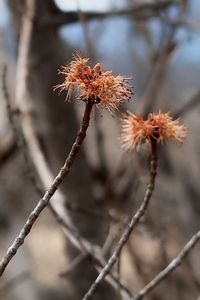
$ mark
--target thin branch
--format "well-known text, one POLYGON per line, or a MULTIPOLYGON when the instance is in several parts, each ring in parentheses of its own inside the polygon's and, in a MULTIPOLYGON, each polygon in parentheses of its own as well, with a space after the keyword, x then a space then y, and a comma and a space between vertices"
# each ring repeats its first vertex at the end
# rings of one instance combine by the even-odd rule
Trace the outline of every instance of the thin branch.
MULTIPOLYGON (((39 195, 43 195, 44 192, 42 186, 42 178, 38 178, 35 174, 35 170, 31 158, 31 154, 27 146, 25 138, 23 135, 22 129, 20 126, 19 112, 13 111, 10 104, 10 99, 6 83, 6 68, 4 68, 3 77, 2 79, 4 96, 6 101, 7 110, 11 125, 17 139, 18 146, 22 150, 30 178, 36 191, 39 195)), ((79 250, 86 256, 91 257, 91 261, 97 269, 102 268, 105 263, 105 261, 101 253, 102 252, 99 246, 93 245, 82 237, 71 224, 67 218, 62 217, 62 214, 57 212, 57 211, 51 203, 49 203, 49 207, 56 220, 63 228, 64 232, 75 247, 79 250)), ((124 294, 129 299, 131 299, 132 295, 128 288, 121 282, 116 274, 112 272, 108 277, 109 282, 115 289, 118 285, 124 294)), ((82 213, 92 213, 92 211, 79 211, 78 207, 72 207, 71 206, 66 208, 74 211, 82 213)), ((98 213, 95 217, 101 217, 98 213)))
POLYGON ((28 174, 33 185, 35 189, 39 196, 42 196, 44 192, 41 181, 35 176, 36 171, 34 167, 34 165, 30 157, 30 156, 24 135, 22 129, 20 125, 19 111, 15 110, 11 107, 11 102, 10 97, 7 86, 6 81, 7 70, 7 66, 5 65, 3 70, 2 83, 3 92, 6 105, 7 114, 9 119, 12 130, 16 140, 15 142, 19 149, 22 150, 22 153, 24 157, 24 160, 26 164, 28 170, 28 174))
MULTIPOLYGON (((84 12, 85 17, 89 20, 107 18, 105 17, 118 16, 126 16, 128 15, 136 19, 143 19, 141 20, 147 19, 151 17, 159 16, 161 11, 168 9, 171 5, 178 4, 178 1, 174 0, 162 0, 164 1, 145 3, 141 3, 132 7, 130 7, 127 9, 113 10, 105 12, 84 12)), ((50 14, 42 17, 43 18, 36 21, 41 25, 39 26, 60 26, 65 24, 69 24, 77 22, 79 22, 79 17, 77 13, 78 12, 63 12, 59 11, 61 12, 51 15, 50 14)))
POLYGON ((17 143, 15 138, 11 132, 9 131, 6 135, 1 141, 0 150, 0 166, 4 165, 9 159, 12 155, 16 153, 18 146, 17 148, 17 143))
MULTIPOLYGON (((41 177, 42 174, 38 172, 39 177, 36 176, 34 166, 32 162, 32 156, 24 136, 21 126, 20 127, 21 119, 19 113, 19 111, 13 110, 10 104, 10 98, 7 87, 6 82, 6 68, 5 66, 2 79, 4 96, 6 101, 7 110, 11 125, 17 139, 17 143, 23 154, 26 164, 30 178, 35 188, 37 193, 42 196, 44 192, 43 185, 45 185, 44 181, 41 177)), ((56 210, 52 204, 53 203, 49 203, 49 207, 57 222, 61 225, 64 232, 75 247, 83 253, 85 253, 85 256, 91 257, 91 261, 97 269, 102 268, 105 263, 105 261, 101 253, 101 250, 99 246, 93 245, 82 237, 72 225, 69 218, 64 217, 61 209, 61 211, 58 210, 58 202, 56 208, 56 210)), ((132 295, 128 288, 121 282, 116 274, 113 271, 108 277, 109 283, 115 288, 119 285, 124 295, 130 299, 131 299, 132 295)), ((91 213, 94 217, 94 212, 85 210, 80 211, 78 207, 70 205, 70 206, 67 205, 67 208, 74 211, 82 213, 91 213)), ((96 213, 96 217, 100 217, 102 216, 96 213)), ((37 166, 39 162, 35 164, 37 166)))
MULTIPOLYGON (((77 230, 72 227, 66 223, 66 221, 54 210, 53 210, 53 214, 57 214, 55 216, 57 221, 62 225, 66 234, 75 247, 84 253, 85 253, 85 257, 90 257, 92 262, 96 268, 99 273, 99 269, 102 269, 106 262, 102 255, 102 252, 100 247, 96 245, 93 245, 82 237, 80 235, 77 231, 77 230)), ((126 296, 126 298, 130 299, 134 296, 132 294, 126 285, 122 282, 117 274, 117 273, 109 271, 108 282, 116 289, 120 286, 122 293, 122 294, 126 296)), ((50 207, 51 210, 54 208, 50 207)))
POLYGON ((6 283, 0 288, 0 294, 5 297, 6 294, 7 296, 7 293, 11 291, 15 286, 18 286, 25 281, 30 279, 30 273, 27 271, 26 271, 22 272, 23 273, 17 275, 6 283))
MULTIPOLYGON (((62 217, 52 205, 53 204, 49 203, 49 207, 57 222, 61 225, 64 232, 69 239, 76 248, 81 251, 82 254, 86 257, 91 257, 91 261, 97 269, 102 268, 105 262, 101 253, 102 252, 99 246, 94 246, 89 242, 82 237, 80 235, 72 226, 68 224, 67 220, 62 217)), ((14 132, 17 137, 17 141, 21 150, 24 156, 29 175, 34 187, 35 187, 36 191, 39 195, 43 194, 43 188, 41 187, 41 183, 38 177, 36 177, 31 159, 23 134, 20 130, 20 126, 17 126, 15 116, 19 115, 14 113, 11 108, 9 99, 9 95, 7 89, 5 79, 5 75, 3 78, 4 87, 3 91, 7 91, 5 95, 4 94, 7 103, 8 113, 14 132)), ((114 288, 118 285, 126 296, 130 299, 132 295, 128 289, 119 279, 115 273, 111 272, 108 277, 110 283, 114 288)), ((78 207, 70 207, 72 206, 66 208, 74 211, 79 212, 78 207)), ((80 211, 80 213, 87 213, 87 211, 80 211)), ((95 217, 101 217, 98 213, 95 217)))
POLYGON ((87 254, 86 254, 82 252, 78 254, 69 264, 67 268, 67 270, 65 270, 62 274, 61 272, 60 277, 65 277, 69 276, 71 272, 73 272, 76 268, 77 270, 78 265, 87 257, 87 254))
POLYGON ((170 56, 175 48, 174 38, 176 31, 176 27, 173 27, 165 43, 164 47, 160 51, 152 70, 149 79, 149 81, 146 88, 139 105, 137 110, 141 115, 145 115, 150 111, 152 110, 153 105, 155 105, 157 101, 158 97, 158 95, 162 87, 162 83, 164 78, 164 76, 170 56))
MULTIPOLYGON (((121 256, 119 256, 119 258, 117 262, 117 272, 120 279, 121 276, 121 256)), ((118 286, 119 300, 122 300, 123 299, 120 286, 118 286)))
MULTIPOLYGON (((4 75, 3 81, 5 85, 4 91, 7 104, 9 107, 8 112, 12 119, 11 124, 16 125, 16 118, 22 125, 17 127, 18 134, 21 131, 19 138, 20 139, 21 147, 29 172, 33 174, 32 181, 35 187, 38 185, 39 187, 36 191, 40 194, 44 192, 42 187, 47 188, 52 177, 51 172, 41 151, 34 131, 28 104, 27 101, 27 88, 25 83, 21 85, 22 80, 26 83, 27 71, 27 60, 28 50, 19 51, 19 55, 22 55, 21 63, 18 63, 17 73, 18 71, 18 82, 17 86, 18 92, 17 102, 18 106, 18 110, 12 110, 9 104, 10 103, 9 98, 8 91, 6 87, 6 80, 4 75), (35 168, 39 176, 39 178, 35 175, 35 168), (25 52, 26 56, 23 56, 25 52)), ((59 209, 59 200, 54 203, 48 205, 56 219, 62 226, 65 233, 76 248, 84 252, 91 257, 91 262, 93 262, 97 269, 102 268, 105 263, 105 261, 101 253, 100 247, 93 245, 82 237, 72 225, 69 216, 64 213, 62 209, 59 209)), ((109 274, 108 279, 112 286, 116 288, 120 285, 124 295, 130 299, 132 295, 128 288, 121 282, 116 274, 113 272, 109 274)), ((23 49, 29 46, 31 30, 24 30, 25 34, 21 34, 20 42, 22 50, 23 49)), ((34 10, 31 10, 32 16, 31 20, 28 12, 22 23, 22 27, 26 27, 26 21, 31 22, 34 14, 34 10)), ((62 200, 62 195, 60 192, 58 197, 58 192, 57 190, 56 199, 62 200)), ((79 210, 77 207, 71 209, 79 210)), ((26 9, 30 9, 29 5, 26 9)))
MULTIPOLYGON (((29 107, 30 106, 27 100, 29 97, 27 90, 28 62, 28 54, 30 45, 32 28, 33 24, 32 24, 34 17, 34 0, 27 0, 27 5, 24 17, 23 17, 21 34, 20 38, 19 49, 19 56, 17 65, 17 69, 16 96, 16 101, 19 121, 20 125, 19 128, 22 132, 20 139, 23 145, 22 149, 25 153, 25 160, 29 168, 32 181, 39 192, 40 196, 43 195, 44 190, 48 189, 51 184, 53 180, 53 176, 48 164, 39 144, 34 128, 32 119, 29 107), (39 176, 39 181, 37 177, 38 176, 34 176, 35 170, 39 176), (28 152, 23 150, 27 148, 28 152)), ((92 211, 88 208, 80 208, 75 205, 70 203, 66 201, 66 196, 63 195, 61 191, 58 191, 56 195, 56 201, 52 201, 51 210, 55 216, 54 210, 58 209, 58 203, 63 203, 65 198, 66 207, 70 210, 78 212, 83 214, 92 215, 101 218, 101 215, 92 211)), ((69 216, 65 213, 65 218, 68 218, 68 223, 71 224, 72 223, 69 216)), ((6 88, 5 91, 6 94, 6 88)))
POLYGON ((147 208, 152 195, 153 190, 154 190, 156 174, 157 170, 157 151, 156 142, 152 142, 152 152, 151 161, 150 176, 150 180, 146 190, 144 198, 142 203, 140 207, 137 211, 132 217, 130 222, 129 222, 122 235, 113 253, 95 281, 91 286, 88 291, 83 298, 83 300, 87 300, 91 298, 94 294, 97 288, 107 275, 110 270, 116 262, 118 259, 124 246, 127 242, 135 226, 137 225, 141 218, 144 214, 147 208))
POLYGON ((182 117, 184 115, 190 111, 195 107, 200 104, 200 92, 198 92, 180 108, 176 110, 173 114, 174 118, 182 117))
POLYGON ((133 296, 133 300, 141 300, 145 296, 153 289, 162 281, 168 276, 171 275, 169 274, 180 265, 185 257, 189 254, 192 249, 197 243, 200 239, 200 231, 197 232, 197 233, 192 236, 192 237, 188 242, 182 249, 176 257, 170 262, 168 266, 164 269, 150 282, 134 297, 133 296))
POLYGON ((49 202, 51 198, 62 182, 65 176, 69 173, 71 168, 78 153, 82 143, 86 135, 86 131, 89 125, 90 116, 93 105, 93 103, 88 102, 86 105, 82 123, 74 143, 69 154, 66 159, 64 164, 61 168, 58 174, 55 178, 49 189, 46 192, 42 199, 39 202, 28 218, 25 224, 18 235, 13 243, 7 251, 6 255, 3 258, 0 263, 0 277, 3 274, 7 266, 19 248, 24 242, 25 239, 31 230, 32 227, 38 217, 45 207, 47 207, 49 202))
MULTIPOLYGON (((25 160, 31 175, 36 170, 38 175, 38 179, 35 175, 31 176, 32 181, 39 195, 43 195, 44 191, 50 187, 54 178, 38 142, 35 132, 30 112, 28 100, 29 97, 27 84, 29 51, 33 26, 33 21, 35 14, 35 0, 26 0, 26 9, 22 18, 19 46, 16 76, 16 101, 17 109, 20 121, 19 132, 21 129, 21 134, 17 136, 22 144, 21 148, 24 154, 25 160)), ((55 199, 50 206, 50 208, 53 214, 61 224, 65 225, 65 231, 70 239, 70 240, 74 242, 72 231, 73 226, 68 214, 61 209, 61 203, 63 203, 65 198, 61 191, 57 191, 55 199)), ((12 116, 11 109, 9 106, 8 95, 5 95, 5 99, 7 100, 8 112, 10 111, 10 115, 12 116)))
MULTIPOLYGON (((48 189, 52 182, 54 178, 43 154, 41 150, 35 133, 30 111, 30 105, 28 102, 29 97, 28 92, 27 82, 28 74, 28 68, 29 52, 33 27, 33 21, 35 13, 35 0, 26 0, 26 9, 22 18, 22 21, 19 44, 18 57, 16 71, 16 85, 15 98, 18 113, 20 117, 22 132, 28 148, 31 158, 33 164, 38 173, 45 191, 47 189, 48 189)), ((59 190, 55 198, 63 201, 65 197, 63 195, 59 190)))
MULTIPOLYGON (((34 165, 37 165, 37 163, 34 164, 32 160, 32 156, 29 150, 31 148, 27 146, 27 142, 23 134, 20 115, 19 111, 13 110, 10 103, 11 103, 6 81, 7 67, 5 66, 3 70, 2 83, 3 91, 6 104, 7 112, 12 129, 16 140, 14 139, 12 134, 10 133, 6 139, 5 143, 2 143, 0 151, 0 164, 3 163, 7 156, 13 152, 17 146, 21 149, 22 154, 23 154, 29 176, 32 183, 38 195, 42 197, 45 190, 44 190, 43 186, 45 185, 41 179, 39 174, 37 174, 37 171, 34 165), (14 147, 14 149, 10 149, 10 147, 14 147)), ((79 213, 101 219, 106 219, 107 217, 100 213, 91 209, 86 207, 84 208, 78 206, 77 204, 65 201, 65 208, 75 213, 79 213)), ((50 204, 52 212, 55 215, 53 206, 50 204)))

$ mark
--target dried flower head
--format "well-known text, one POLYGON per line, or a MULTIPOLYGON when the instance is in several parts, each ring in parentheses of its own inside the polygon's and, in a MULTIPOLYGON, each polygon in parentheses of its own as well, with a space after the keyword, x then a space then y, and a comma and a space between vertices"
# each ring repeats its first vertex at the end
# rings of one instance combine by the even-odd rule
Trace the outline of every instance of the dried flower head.
POLYGON ((150 113, 148 116, 148 123, 152 124, 154 128, 154 137, 156 137, 157 141, 162 143, 165 139, 173 139, 176 143, 181 144, 186 137, 187 133, 187 130, 185 126, 180 124, 180 119, 172 120, 172 117, 168 114, 170 113, 162 113, 160 112, 157 114, 150 113))
POLYGON ((97 64, 92 68, 87 64, 89 59, 87 58, 81 58, 78 54, 74 55, 74 59, 67 67, 63 67, 60 73, 65 75, 65 82, 55 87, 62 89, 60 91, 67 90, 67 100, 69 99, 73 90, 77 91, 78 98, 84 101, 91 101, 101 108, 105 108, 112 112, 118 108, 120 104, 131 99, 133 93, 131 91, 130 87, 127 83, 128 78, 119 75, 117 76, 113 76, 112 71, 103 72, 100 63, 97 64))
POLYGON ((177 143, 181 144, 187 135, 187 131, 185 126, 180 124, 180 120, 178 119, 174 120, 170 117, 169 113, 162 113, 160 112, 157 114, 150 113, 145 121, 141 116, 135 115, 131 113, 124 115, 121 121, 121 134, 120 141, 123 149, 128 151, 135 150, 143 143, 151 144, 152 140, 156 141, 158 143, 163 143, 167 139, 172 139, 177 143))

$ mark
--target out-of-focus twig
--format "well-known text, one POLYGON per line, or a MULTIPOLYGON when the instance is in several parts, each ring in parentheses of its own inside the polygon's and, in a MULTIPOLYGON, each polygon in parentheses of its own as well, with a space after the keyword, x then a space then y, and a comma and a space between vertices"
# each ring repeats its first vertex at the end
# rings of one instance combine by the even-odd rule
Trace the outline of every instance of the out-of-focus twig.
POLYGON ((0 288, 0 296, 1 294, 3 298, 15 287, 19 285, 25 281, 30 279, 30 275, 28 271, 25 271, 17 275, 13 278, 10 280, 0 288))
POLYGON ((153 142, 152 152, 151 163, 150 176, 150 180, 146 190, 144 198, 141 205, 137 211, 137 212, 133 214, 130 221, 126 227, 113 253, 109 259, 107 263, 102 270, 99 275, 91 286, 88 291, 83 298, 83 300, 87 300, 91 298, 94 294, 96 290, 99 285, 104 279, 108 273, 110 269, 111 269, 118 259, 124 246, 127 242, 135 226, 137 225, 141 218, 144 214, 147 208, 152 195, 153 190, 154 190, 156 174, 157 170, 157 151, 156 142, 153 142))
POLYGON ((190 252, 200 239, 200 231, 197 232, 197 233, 192 236, 192 237, 188 242, 182 249, 176 257, 170 262, 168 266, 164 269, 150 282, 136 295, 133 298, 133 300, 140 300, 144 298, 144 296, 148 295, 149 292, 153 289, 162 281, 168 276, 169 276, 171 272, 175 269, 181 264, 183 260, 190 252))
MULTIPOLYGON (((34 186, 39 195, 43 194, 43 186, 45 186, 43 172, 38 172, 41 171, 37 169, 39 162, 35 164, 38 177, 35 175, 35 171, 34 166, 32 162, 33 159, 37 159, 37 157, 32 156, 30 151, 30 147, 27 146, 28 141, 25 138, 24 133, 20 125, 21 121, 20 115, 18 110, 13 110, 10 105, 10 101, 7 87, 6 86, 6 67, 3 74, 3 88, 5 99, 7 103, 7 109, 10 121, 11 124, 20 147, 24 155, 26 164, 28 169, 28 172, 30 176, 34 186)), ((62 226, 65 233, 76 248, 80 250, 85 255, 91 257, 91 262, 98 268, 96 269, 102 268, 105 262, 101 253, 101 249, 97 246, 93 245, 82 237, 78 233, 71 223, 68 216, 67 219, 57 204, 56 209, 55 209, 51 202, 49 206, 56 219, 62 226)), ((113 272, 108 276, 109 282, 116 288, 118 284, 125 295, 131 298, 131 294, 127 287, 119 281, 118 277, 113 272)), ((71 207, 71 205, 69 209, 73 209, 78 211, 78 207, 71 207)), ((91 213, 93 212, 82 211, 79 213, 91 213)), ((32 122, 26 125, 32 126, 32 122)), ((34 135, 34 131, 32 128, 31 131, 34 135)), ((33 138, 37 141, 36 137, 33 138)), ((24 127, 26 124, 24 122, 24 127)), ((99 215, 96 216, 99 217, 99 215)))
POLYGON ((13 243, 8 249, 7 252, 0 262, 0 277, 2 276, 7 266, 19 248, 24 242, 25 239, 31 230, 33 225, 45 207, 47 207, 50 200, 62 182, 65 176, 69 173, 71 168, 78 153, 82 143, 86 135, 86 131, 89 125, 90 116, 93 105, 92 103, 88 102, 86 105, 82 123, 74 143, 72 146, 71 150, 59 172, 53 181, 50 187, 46 192, 43 197, 38 203, 34 210, 32 211, 23 227, 13 243))
MULTIPOLYGON (((37 170, 38 176, 35 173, 34 164, 33 166, 32 159, 38 158, 32 156, 27 144, 28 141, 26 140, 20 125, 21 121, 20 115, 18 110, 13 110, 10 105, 10 99, 8 91, 6 84, 6 67, 3 74, 3 89, 5 98, 7 105, 7 109, 11 125, 17 138, 17 142, 19 143, 19 146, 23 153, 28 171, 34 186, 39 195, 43 195, 43 186, 45 186, 44 177, 42 177, 42 173, 37 170)), ((71 223, 68 216, 67 219, 57 204, 56 209, 55 209, 51 202, 49 206, 56 219, 63 228, 65 233, 76 248, 80 250, 85 255, 91 257, 91 262, 95 265, 97 269, 102 268, 105 262, 101 253, 101 249, 97 246, 93 245, 82 237, 78 233, 71 223)), ((120 282, 116 274, 112 272, 108 277, 110 284, 116 288, 118 284, 125 295, 131 298, 131 294, 129 290, 124 284, 120 282)), ((73 207, 70 205, 69 209, 79 212, 78 207, 73 207)), ((94 215, 92 211, 82 211, 81 209, 80 213, 89 213, 94 215)), ((39 162, 36 162, 35 166, 38 166, 39 162)), ((32 122, 28 124, 32 127, 32 122)), ((30 131, 34 134, 34 129, 30 131)), ((98 214, 96 217, 100 217, 98 214)))
MULTIPOLYGON (((15 105, 20 117, 21 123, 22 132, 24 137, 35 168, 41 179, 42 180, 43 188, 46 189, 50 186, 53 180, 53 175, 40 148, 40 146, 35 133, 30 111, 30 105, 28 102, 29 97, 28 92, 27 84, 28 70, 28 61, 31 38, 33 26, 33 22, 35 10, 35 0, 25 0, 26 9, 22 18, 21 30, 19 44, 18 56, 16 72, 16 88, 15 95, 16 101, 15 105)), ((63 201, 64 197, 59 190, 56 196, 59 201, 63 201)))
MULTIPOLYGON (((95 128, 95 140, 97 152, 98 162, 99 162, 97 167, 92 169, 93 174, 92 178, 94 179, 94 184, 99 183, 104 187, 108 176, 107 163, 105 155, 104 142, 104 137, 100 124, 100 118, 98 114, 96 114, 95 117, 94 130, 95 128)), ((77 6, 77 12, 81 26, 82 26, 83 34, 86 46, 86 51, 91 61, 95 61, 95 49, 89 34, 88 17, 86 13, 81 9, 81 5, 79 0, 76 0, 77 6)))
POLYGON ((72 165, 81 145, 81 144, 85 137, 87 128, 89 124, 90 115, 93 105, 87 102, 81 127, 69 155, 66 160, 63 166, 54 180, 51 181, 52 177, 51 173, 40 150, 38 143, 33 130, 32 121, 29 113, 27 101, 28 96, 27 89, 28 63, 28 55, 30 46, 32 29, 33 25, 34 8, 35 0, 26 0, 26 10, 22 20, 22 26, 19 45, 19 52, 17 64, 16 81, 16 102, 19 108, 21 116, 22 132, 29 148, 29 150, 38 171, 45 184, 45 189, 47 185, 49 188, 34 210, 30 215, 20 233, 3 258, 0 263, 0 277, 3 274, 8 264, 16 253, 18 249, 24 242, 24 240, 29 233, 34 223, 44 208, 48 205, 49 201, 63 180, 64 176, 68 174, 72 165))
POLYGON ((189 112, 195 107, 200 104, 200 92, 198 92, 189 100, 180 108, 176 110, 173 114, 174 118, 182 117, 184 115, 189 112))
POLYGON ((61 272, 60 277, 68 277, 66 276, 70 275, 71 272, 76 269, 79 264, 86 258, 87 254, 86 254, 82 252, 78 254, 69 264, 67 270, 65 270, 62 274, 61 272))
POLYGON ((1 166, 6 163, 11 156, 15 153, 17 149, 17 145, 16 140, 12 133, 9 131, 5 137, 6 138, 1 139, 0 148, 0 166, 1 166))
POLYGON ((82 11, 80 2, 78 1, 80 0, 76 0, 77 6, 77 13, 81 26, 82 26, 83 34, 85 41, 86 45, 86 49, 88 56, 89 58, 90 56, 90 60, 94 60, 94 51, 93 47, 89 34, 88 22, 87 17, 85 14, 86 13, 82 11))
POLYGON ((161 87, 167 64, 169 60, 170 56, 176 45, 174 43, 175 28, 173 28, 163 48, 160 52, 157 58, 154 66, 151 73, 149 81, 144 93, 137 110, 140 114, 145 116, 152 108, 155 104, 157 100, 158 93, 160 92, 161 87))
POLYGON ((11 107, 11 101, 6 82, 7 68, 5 64, 3 71, 2 82, 2 86, 5 100, 6 104, 7 113, 13 133, 14 137, 15 135, 16 143, 21 151, 22 148, 22 153, 24 157, 25 162, 28 169, 28 174, 34 187, 39 195, 40 196, 42 196, 44 191, 42 187, 42 183, 40 181, 35 175, 35 169, 31 159, 29 153, 25 138, 24 138, 21 126, 20 125, 19 115, 19 111, 15 110, 11 107))
MULTIPOLYGON (((22 21, 18 55, 16 75, 16 104, 17 108, 13 111, 17 112, 20 119, 20 126, 21 134, 17 136, 22 145, 22 147, 26 163, 29 169, 29 174, 33 174, 35 169, 38 177, 34 176, 30 176, 39 195, 43 195, 43 191, 48 189, 51 185, 54 178, 41 149, 37 138, 35 132, 30 112, 28 100, 29 98, 27 85, 28 67, 28 57, 31 39, 35 9, 35 0, 26 0, 26 9, 23 16, 22 21)), ((73 227, 70 219, 66 212, 63 211, 62 204, 66 197, 59 191, 56 192, 56 201, 52 201, 50 208, 54 215, 60 223, 65 224, 65 228, 71 240, 73 240, 73 236, 70 229, 73 227)), ((9 106, 9 99, 7 99, 7 103, 9 115, 12 119, 12 110, 9 106)), ((14 120, 11 120, 11 125, 13 122, 13 128, 15 132, 14 120)), ((5 92, 5 98, 8 98, 6 94, 5 92)))
MULTIPOLYGON (((106 12, 84 12, 84 13, 88 20, 96 19, 100 19, 113 16, 125 16, 130 15, 134 17, 136 19, 142 19, 142 20, 157 16, 159 16, 161 11, 165 10, 171 6, 171 5, 178 4, 178 0, 162 0, 164 1, 154 2, 150 2, 140 3, 131 7, 127 9, 113 10, 106 12)), ((60 12, 53 15, 54 16, 50 15, 44 16, 41 20, 37 20, 40 24, 40 26, 60 26, 64 24, 68 24, 76 22, 80 21, 79 20, 79 18, 76 12, 61 12, 60 10, 60 12)))

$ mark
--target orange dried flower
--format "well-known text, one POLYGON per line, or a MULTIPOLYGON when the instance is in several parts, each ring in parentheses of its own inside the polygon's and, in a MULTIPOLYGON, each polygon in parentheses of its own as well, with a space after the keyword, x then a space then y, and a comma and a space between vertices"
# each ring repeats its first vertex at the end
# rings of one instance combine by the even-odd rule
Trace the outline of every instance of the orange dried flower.
POLYGON ((147 120, 144 120, 142 116, 138 116, 131 113, 128 115, 124 115, 121 121, 121 134, 120 141, 123 149, 128 151, 135 150, 143 143, 151 144, 152 139, 156 140, 158 144, 163 142, 167 139, 174 139, 177 143, 181 144, 187 135, 187 131, 185 126, 180 124, 180 120, 178 119, 174 120, 170 117, 169 113, 163 113, 159 112, 158 114, 149 113, 147 120))
POLYGON ((180 124, 180 119, 172 120, 172 117, 168 114, 170 113, 162 113, 160 112, 157 114, 150 113, 148 117, 148 122, 153 125, 154 129, 155 132, 156 130, 157 141, 162 143, 165 139, 174 139, 177 143, 181 144, 186 137, 187 133, 187 130, 185 126, 180 124))
POLYGON ((65 75, 65 82, 55 87, 62 89, 60 91, 67 90, 67 95, 66 99, 69 99, 73 90, 77 90, 78 98, 84 101, 90 101, 95 102, 97 106, 101 108, 105 108, 112 112, 117 109, 122 103, 131 99, 133 93, 131 91, 130 87, 127 83, 128 78, 119 75, 117 76, 113 76, 112 71, 103 72, 100 63, 97 64, 92 68, 87 64, 89 59, 87 58, 82 58, 77 54, 76 54, 73 61, 66 67, 63 67, 60 73, 65 75))

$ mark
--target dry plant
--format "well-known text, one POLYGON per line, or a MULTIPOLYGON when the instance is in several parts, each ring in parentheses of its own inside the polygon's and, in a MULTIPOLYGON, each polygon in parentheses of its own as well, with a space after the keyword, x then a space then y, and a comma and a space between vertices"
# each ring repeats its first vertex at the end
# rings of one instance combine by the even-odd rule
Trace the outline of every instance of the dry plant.
MULTIPOLYGON (((151 77, 141 102, 135 105, 135 113, 129 111, 120 115, 119 107, 133 99, 133 92, 129 82, 132 78, 119 75, 115 76, 112 71, 104 71, 101 64, 97 63, 92 67, 89 63, 89 58, 82 57, 78 52, 73 55, 73 59, 68 65, 60 67, 59 74, 65 77, 63 82, 54 86, 54 90, 66 95, 66 106, 73 105, 69 101, 75 98, 77 102, 84 106, 84 110, 80 127, 69 152, 56 176, 53 176, 45 156, 38 142, 28 104, 28 58, 33 30, 35 7, 35 0, 26 0, 26 10, 23 16, 19 47, 19 54, 17 68, 16 101, 16 107, 12 107, 6 80, 6 69, 2 77, 4 95, 7 105, 7 111, 15 139, 11 139, 7 150, 2 152, 0 157, 2 161, 15 149, 17 143, 24 156, 26 165, 34 187, 41 199, 32 211, 18 234, 0 262, 0 277, 3 275, 11 261, 25 241, 37 219, 45 208, 49 207, 60 227, 76 249, 76 254, 60 277, 65 278, 71 275, 87 259, 98 275, 92 277, 89 286, 85 286, 81 295, 82 300, 95 299, 97 291, 105 280, 120 299, 139 300, 148 295, 152 300, 157 299, 156 295, 149 293, 157 287, 159 283, 165 281, 169 276, 183 261, 200 239, 200 231, 196 232, 171 261, 169 261, 165 244, 163 245, 161 237, 163 233, 160 225, 153 231, 159 237, 160 247, 160 253, 164 261, 161 269, 152 276, 145 273, 145 260, 141 262, 131 243, 133 237, 137 235, 137 225, 142 224, 145 218, 148 227, 155 226, 153 218, 158 215, 156 211, 151 210, 151 201, 156 184, 156 177, 159 172, 158 163, 167 152, 166 143, 171 140, 181 147, 188 134, 188 130, 181 122, 180 116, 182 116, 199 103, 199 93, 174 113, 162 112, 162 105, 157 113, 152 108, 156 102, 160 87, 163 80, 166 66, 176 46, 174 39, 175 34, 180 25, 178 21, 171 25, 170 30, 163 47, 156 59, 152 69, 151 77), (104 188, 104 199, 110 198, 124 200, 124 198, 130 199, 126 213, 108 209, 108 217, 111 225, 109 233, 103 245, 93 242, 79 232, 77 225, 69 213, 77 213, 107 220, 104 215, 94 211, 88 207, 81 207, 66 200, 66 195, 60 190, 61 184, 69 174, 73 165, 78 162, 81 148, 89 126, 99 129, 94 116, 99 114, 100 109, 103 117, 104 110, 109 111, 121 128, 119 142, 124 153, 124 157, 131 156, 134 163, 132 169, 137 168, 137 172, 129 171, 123 160, 113 176, 105 172, 105 162, 102 144, 102 140, 98 141, 101 148, 100 159, 103 165, 97 170, 92 170, 98 181, 104 188), (144 169, 138 154, 146 152, 151 157, 144 161, 149 165, 149 177, 142 201, 137 210, 132 204, 131 199, 132 195, 131 190, 139 178, 139 173, 144 169), (142 280, 143 287, 138 290, 126 283, 120 273, 123 266, 123 249, 133 255, 133 264, 142 280), (113 182, 119 183, 121 178, 128 174, 130 172, 129 180, 124 185, 120 195, 113 186, 113 182), (66 214, 59 208, 59 201, 65 203, 66 214), (49 201, 55 196, 54 202, 49 201), (138 178, 133 178, 136 174, 138 178)), ((83 22, 85 37, 89 42, 87 32, 87 19, 104 18, 108 15, 121 15, 132 14, 138 21, 147 19, 154 15, 159 15, 161 11, 167 9, 173 1, 160 1, 156 3, 139 5, 129 11, 123 10, 104 14, 83 13, 79 9, 79 16, 83 22)), ((38 20, 40 26, 61 26, 70 15, 64 13, 57 16, 52 23, 51 17, 38 20)), ((17 283, 25 279, 23 274, 2 288, 3 292, 17 283)), ((78 18, 71 13, 72 22, 78 18)), ((181 1, 182 9, 185 9, 185 1, 181 1)), ((166 23, 171 21, 162 16, 166 23)), ((87 45, 91 52, 92 46, 87 45)))
MULTIPOLYGON (((100 64, 96 64, 92 69, 88 64, 88 59, 82 57, 77 54, 72 62, 59 73, 65 74, 65 82, 55 87, 67 91, 67 100, 70 99, 71 93, 76 90, 78 100, 85 102, 85 109, 81 126, 71 150, 58 174, 55 178, 50 188, 44 195, 30 215, 22 229, 12 245, 8 249, 7 253, 0 262, 0 275, 2 276, 7 266, 12 258, 17 252, 18 248, 23 244, 26 237, 29 233, 35 221, 46 206, 48 206, 50 200, 62 182, 65 176, 68 175, 85 137, 89 124, 91 112, 94 105, 107 109, 113 113, 123 103, 131 99, 132 92, 126 82, 127 78, 120 76, 114 77, 111 71, 107 72, 103 72, 100 64)), ((120 140, 123 149, 127 151, 139 150, 142 144, 146 143, 151 148, 151 158, 150 179, 141 205, 137 211, 130 219, 113 253, 86 294, 83 299, 86 300, 91 298, 99 285, 119 258, 122 250, 134 228, 138 223, 145 212, 147 208, 154 189, 157 170, 157 163, 158 157, 157 148, 159 143, 164 144, 166 139, 174 139, 178 144, 182 143, 187 134, 186 128, 181 124, 179 119, 173 121, 169 113, 157 113, 159 114, 149 113, 147 120, 141 116, 130 113, 121 117, 121 135, 120 140)), ((180 264, 183 259, 197 242, 200 238, 199 231, 184 248, 176 258, 151 282, 142 289, 133 299, 141 299, 175 268, 180 264)), ((3 90, 7 91, 5 85, 3 90)), ((8 99, 8 94, 4 94, 8 99)), ((80 263, 80 259, 75 264, 80 263)), ((12 113, 9 118, 12 119, 12 113)))
POLYGON ((0 277, 3 274, 8 264, 12 258, 17 252, 18 248, 23 244, 26 237, 29 233, 34 223, 44 209, 48 204, 51 198, 62 182, 65 176, 68 175, 85 137, 87 129, 89 125, 91 112, 94 105, 113 111, 117 109, 121 103, 130 100, 131 94, 129 86, 125 82, 127 79, 121 76, 114 77, 111 72, 102 72, 100 64, 96 65, 91 69, 87 64, 88 59, 84 59, 79 56, 75 56, 75 60, 69 64, 63 73, 66 75, 65 82, 55 88, 65 89, 68 91, 67 100, 72 89, 77 88, 80 101, 86 102, 81 126, 74 143, 73 144, 71 150, 59 172, 52 183, 48 191, 44 195, 30 215, 19 234, 13 243, 9 248, 6 255, 3 258, 0 263, 0 277))

